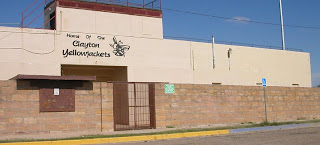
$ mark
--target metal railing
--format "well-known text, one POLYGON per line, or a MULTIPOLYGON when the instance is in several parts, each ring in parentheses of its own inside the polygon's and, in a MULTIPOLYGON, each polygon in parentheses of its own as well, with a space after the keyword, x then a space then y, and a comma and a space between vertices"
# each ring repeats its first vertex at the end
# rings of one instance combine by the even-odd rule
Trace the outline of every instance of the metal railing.
POLYGON ((55 15, 49 20, 45 22, 44 21, 44 13, 50 10, 51 10, 52 6, 56 3, 56 0, 36 0, 26 8, 21 14, 21 28, 36 28, 41 29, 45 27, 51 20, 55 18, 55 15), (40 26, 38 25, 43 24, 40 26), (44 10, 42 9, 43 7, 44 9, 44 10))
POLYGON ((11 26, 16 27, 20 27, 20 23, 0 23, 0 26, 10 26, 13 27, 11 26))
POLYGON ((133 7, 149 9, 161 10, 161 0, 73 0, 76 1, 94 2, 98 3, 109 4, 124 6, 131 7, 133 7))
MULTIPOLYGON (((277 49, 282 50, 282 47, 280 46, 263 45, 259 44, 255 44, 243 43, 238 42, 222 41, 216 41, 217 43, 231 45, 245 46, 252 47, 267 48, 273 49, 277 49)), ((291 48, 285 48, 290 51, 295 51, 304 52, 303 49, 291 48)))
MULTIPOLYGON (((216 41, 214 42, 218 44, 235 45, 240 46, 255 47, 262 48, 277 49, 282 50, 282 47, 280 46, 265 45, 259 44, 242 43, 240 42, 223 41, 216 41)), ((172 36, 164 36, 164 38, 169 39, 174 39, 181 40, 192 41, 201 42, 212 43, 212 40, 207 39, 195 38, 186 37, 172 36)), ((286 48, 287 50, 292 51, 304 52, 304 50, 303 49, 293 48, 286 48)))
MULTIPOLYGON (((45 22, 44 18, 44 14, 48 11, 55 7, 54 5, 60 0, 36 0, 26 8, 21 14, 21 22, 20 24, 21 28, 37 28, 39 29, 48 28, 45 26, 49 24, 51 20, 55 19, 55 15, 45 22)), ((95 3, 108 4, 124 6, 129 7, 133 7, 146 9, 161 10, 161 0, 71 0, 74 1, 91 2, 95 3)))

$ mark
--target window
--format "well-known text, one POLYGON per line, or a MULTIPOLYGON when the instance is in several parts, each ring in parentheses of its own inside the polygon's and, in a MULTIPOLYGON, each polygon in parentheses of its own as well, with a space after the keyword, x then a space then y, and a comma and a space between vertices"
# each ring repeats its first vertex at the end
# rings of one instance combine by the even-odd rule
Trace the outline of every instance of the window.
POLYGON ((49 26, 50 24, 50 29, 55 30, 56 28, 56 17, 55 12, 54 12, 50 14, 50 19, 49 26))

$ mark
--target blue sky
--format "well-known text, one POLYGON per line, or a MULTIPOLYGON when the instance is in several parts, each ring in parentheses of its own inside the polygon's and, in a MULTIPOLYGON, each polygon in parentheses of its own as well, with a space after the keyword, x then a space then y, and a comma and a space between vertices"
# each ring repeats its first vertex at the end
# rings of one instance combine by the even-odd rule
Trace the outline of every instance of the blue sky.
MULTIPOLYGON (((176 12, 165 10, 168 9, 173 9, 207 14, 212 15, 248 20, 275 23, 280 25, 279 8, 279 0, 162 0, 163 14, 164 36, 178 36, 205 39, 210 39, 213 34, 217 40, 237 42, 259 44, 271 46, 281 46, 281 32, 280 26, 258 24, 220 19, 176 12)), ((320 84, 320 48, 318 47, 320 43, 320 29, 312 29, 285 27, 286 38, 286 47, 302 49, 311 54, 311 63, 313 86, 320 84)), ((283 0, 284 23, 288 25, 296 25, 316 27, 320 27, 320 0, 283 0)), ((20 23, 21 13, 26 7, 35 0, 0 0, 0 23, 20 23)))

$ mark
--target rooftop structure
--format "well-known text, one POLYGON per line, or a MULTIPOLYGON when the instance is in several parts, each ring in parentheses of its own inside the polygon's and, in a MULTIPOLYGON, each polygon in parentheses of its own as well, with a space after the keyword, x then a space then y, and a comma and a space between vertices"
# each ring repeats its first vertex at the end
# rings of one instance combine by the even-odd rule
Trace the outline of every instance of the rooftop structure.
POLYGON ((164 39, 162 19, 161 0, 99 0, 95 1, 63 0, 37 0, 22 12, 21 28, 0 27, 0 36, 9 35, 0 41, 0 65, 5 71, 0 72, 0 80, 10 79, 20 74, 58 76, 96 76, 96 81, 105 82, 109 81, 134 82, 163 82, 193 84, 238 85, 254 86, 261 85, 261 78, 267 78, 269 86, 311 87, 310 53, 267 49, 253 46, 217 44, 214 39, 210 42, 196 42, 192 41, 164 39))

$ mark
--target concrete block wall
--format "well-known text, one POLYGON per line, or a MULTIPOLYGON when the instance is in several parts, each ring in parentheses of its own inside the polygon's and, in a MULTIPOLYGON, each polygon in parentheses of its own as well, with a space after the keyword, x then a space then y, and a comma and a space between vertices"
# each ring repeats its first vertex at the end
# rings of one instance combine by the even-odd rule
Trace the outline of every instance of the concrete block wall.
POLYGON ((316 119, 320 119, 320 88, 297 88, 291 87, 293 88, 275 87, 268 87, 266 92, 267 100, 267 109, 268 115, 271 121, 289 121, 300 120, 309 119, 307 120, 316 119))
MULTIPOLYGON (((17 81, 0 81, 0 134, 10 134, 33 133, 43 133, 66 132, 97 132, 102 130, 105 131, 113 130, 113 106, 112 84, 102 83, 91 83, 93 89, 85 90, 80 90, 76 89, 75 94, 75 112, 39 112, 39 88, 31 88, 25 89, 23 88, 17 89, 17 81)), ((18 86, 30 86, 30 81, 20 81, 18 86)), ((85 84, 90 85, 90 82, 85 84)))
MULTIPOLYGON (((164 84, 156 84, 156 109, 157 127, 162 128, 170 126, 179 127, 189 127, 204 126, 222 124, 232 124, 253 122, 258 123, 265 121, 264 92, 263 87, 253 86, 226 86, 204 85, 180 84, 175 84, 175 94, 164 94, 164 84)), ((320 119, 320 88, 297 88, 275 87, 266 87, 266 94, 267 108, 268 122, 294 121, 304 119, 320 119)))
MULTIPOLYGON (((16 134, 27 133, 33 134, 37 133, 82 132, 102 132, 114 130, 113 113, 113 84, 109 83, 84 83, 83 88, 76 88, 75 94, 76 100, 75 112, 39 112, 39 88, 31 86, 29 81, 0 81, 0 134, 16 134)), ((253 122, 257 123, 265 121, 264 92, 262 87, 238 86, 195 85, 189 84, 175 84, 175 94, 164 94, 164 83, 157 83, 155 86, 156 124, 157 128, 164 128, 169 126, 182 127, 195 127, 222 124, 236 124, 249 122, 253 122)), ((268 120, 271 122, 292 121, 307 119, 320 119, 320 88, 298 88, 276 87, 267 87, 266 92, 268 120)))

